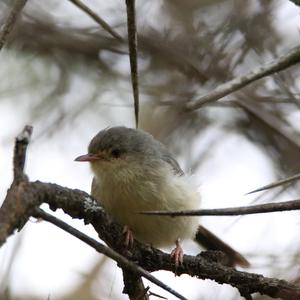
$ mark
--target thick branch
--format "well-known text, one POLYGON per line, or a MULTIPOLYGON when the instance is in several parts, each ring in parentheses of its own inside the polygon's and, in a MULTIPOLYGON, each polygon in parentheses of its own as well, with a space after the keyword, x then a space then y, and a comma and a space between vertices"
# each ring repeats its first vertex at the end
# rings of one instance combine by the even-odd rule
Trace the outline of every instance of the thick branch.
POLYGON ((283 202, 271 203, 257 205, 226 208, 214 209, 187 210, 183 211, 153 211, 141 212, 141 214, 150 215, 157 215, 174 216, 172 217, 179 216, 230 216, 243 215, 263 213, 278 212, 286 211, 299 210, 300 208, 300 200, 295 200, 287 201, 283 202))
MULTIPOLYGON (((81 191, 64 188, 54 184, 38 182, 30 182, 25 185, 20 198, 22 198, 23 211, 18 210, 15 216, 14 222, 10 226, 14 228, 18 228, 19 220, 24 220, 24 216, 34 215, 32 207, 33 203, 37 206, 44 202, 49 204, 51 209, 61 208, 68 214, 74 218, 84 219, 85 223, 91 223, 98 233, 100 238, 116 251, 123 254, 129 259, 134 261, 149 272, 161 270, 175 271, 174 263, 168 254, 135 241, 131 250, 124 253, 124 249, 122 240, 122 230, 120 226, 112 221, 102 208, 98 206, 94 200, 87 194, 81 191)), ((268 278, 253 273, 240 272, 236 270, 211 261, 201 256, 196 257, 188 256, 184 256, 184 260, 182 265, 176 269, 176 274, 188 274, 203 279, 210 279, 222 284, 227 283, 237 288, 245 294, 249 294, 257 292, 268 295, 272 297, 278 297, 291 300, 300 298, 300 287, 279 279, 268 278)), ((0 234, 0 246, 4 242, 0 234)), ((4 225, 0 218, 0 228, 4 225)))
POLYGON ((26 222, 36 204, 34 200, 30 197, 27 201, 26 205, 24 205, 22 195, 27 179, 24 173, 25 160, 27 147, 32 133, 32 126, 25 126, 23 130, 17 137, 15 141, 13 160, 14 167, 13 168, 14 177, 12 186, 10 188, 7 193, 7 195, 0 210, 0 246, 5 242, 7 237, 12 234, 15 229, 21 229, 26 222), (16 218, 16 216, 20 216, 20 219, 16 218))
POLYGON ((9 34, 12 30, 20 13, 24 7, 27 1, 28 0, 16 0, 8 17, 4 24, 4 25, 0 33, 0 50, 2 49, 6 41, 9 34))
POLYGON ((242 76, 236 78, 222 85, 220 85, 213 91, 203 96, 196 100, 190 102, 186 104, 187 109, 192 110, 198 109, 205 104, 216 101, 244 87, 257 80, 275 73, 283 70, 293 65, 297 64, 300 60, 300 46, 296 47, 286 54, 283 55, 269 63, 257 68, 246 74, 242 76))
POLYGON ((142 279, 140 276, 123 268, 122 270, 123 272, 123 276, 124 288, 123 293, 126 293, 129 297, 130 300, 149 300, 149 297, 147 293, 148 291, 144 286, 142 279))

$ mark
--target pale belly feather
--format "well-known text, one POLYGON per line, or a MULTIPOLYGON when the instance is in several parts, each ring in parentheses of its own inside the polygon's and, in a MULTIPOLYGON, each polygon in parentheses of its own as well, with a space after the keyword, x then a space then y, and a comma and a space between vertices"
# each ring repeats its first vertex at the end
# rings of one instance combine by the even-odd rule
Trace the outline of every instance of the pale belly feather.
POLYGON ((195 209, 199 208, 200 197, 195 188, 187 182, 187 177, 167 176, 160 177, 165 180, 148 181, 147 178, 135 180, 133 176, 127 176, 120 180, 120 173, 117 178, 109 178, 94 179, 98 184, 93 184, 92 194, 104 207, 113 217, 116 221, 122 225, 128 225, 133 232, 135 238, 143 242, 158 247, 162 247, 171 245, 178 239, 194 238, 198 225, 198 217, 179 217, 173 218, 165 216, 148 216, 140 214, 137 212, 153 210, 176 210, 195 209), (110 185, 108 189, 106 185, 110 185))

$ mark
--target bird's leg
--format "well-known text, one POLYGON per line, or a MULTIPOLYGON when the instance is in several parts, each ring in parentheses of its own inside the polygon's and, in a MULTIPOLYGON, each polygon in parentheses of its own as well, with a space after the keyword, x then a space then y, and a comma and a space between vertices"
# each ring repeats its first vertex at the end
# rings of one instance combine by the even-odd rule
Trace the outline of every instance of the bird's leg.
POLYGON ((175 241, 175 245, 176 245, 174 249, 172 250, 170 255, 173 260, 174 258, 175 264, 177 267, 178 265, 183 263, 183 249, 181 247, 180 243, 180 239, 178 239, 175 241))
POLYGON ((123 228, 122 234, 123 233, 125 237, 125 246, 127 247, 131 247, 133 244, 134 239, 133 234, 133 233, 129 227, 128 225, 125 225, 123 228))

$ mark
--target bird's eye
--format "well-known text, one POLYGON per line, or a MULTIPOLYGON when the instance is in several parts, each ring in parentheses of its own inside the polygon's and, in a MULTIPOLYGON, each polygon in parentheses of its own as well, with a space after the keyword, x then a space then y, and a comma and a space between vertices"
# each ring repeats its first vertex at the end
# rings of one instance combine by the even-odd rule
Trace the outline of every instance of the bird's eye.
POLYGON ((122 152, 118 149, 114 149, 111 151, 111 155, 116 158, 120 157, 121 153, 122 152))

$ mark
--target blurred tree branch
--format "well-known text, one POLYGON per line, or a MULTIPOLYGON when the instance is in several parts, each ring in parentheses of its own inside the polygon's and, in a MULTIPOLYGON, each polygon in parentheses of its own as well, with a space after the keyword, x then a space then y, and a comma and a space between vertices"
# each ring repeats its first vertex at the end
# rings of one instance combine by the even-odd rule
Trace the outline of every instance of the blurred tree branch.
POLYGON ((268 76, 292 66, 300 62, 300 45, 291 50, 287 53, 281 56, 277 59, 269 63, 259 67, 251 71, 245 75, 235 78, 228 82, 219 86, 211 92, 203 96, 196 100, 186 103, 187 109, 193 110, 199 108, 205 104, 216 101, 223 97, 228 95, 266 76, 268 76))
POLYGON ((299 6, 300 6, 300 0, 290 0, 290 1, 299 6))
MULTIPOLYGON (((115 251, 120 253, 140 266, 150 272, 161 270, 175 271, 178 276, 185 273, 203 279, 212 279, 219 283, 226 283, 236 287, 247 300, 253 292, 257 292, 268 295, 272 297, 279 297, 283 299, 299 299, 300 295, 300 287, 292 284, 285 281, 272 278, 267 278, 260 275, 238 271, 232 268, 227 267, 218 262, 207 259, 207 255, 210 251, 203 252, 200 256, 194 257, 185 255, 184 260, 182 265, 175 268, 174 263, 169 255, 159 250, 142 244, 136 240, 132 249, 124 249, 121 226, 113 222, 101 207, 100 208, 90 195, 78 190, 73 190, 49 183, 35 182, 30 182, 25 179, 21 181, 14 181, 0 209, 0 245, 3 245, 8 237, 13 234, 15 229, 21 229, 23 225, 27 222, 30 216, 41 216, 49 221, 49 217, 36 209, 43 203, 48 203, 52 211, 62 207, 64 212, 75 218, 84 219, 85 223, 91 223, 99 235, 99 237, 103 240, 115 251)), ((25 130, 16 140, 15 155, 14 162, 18 162, 18 156, 21 161, 15 167, 21 166, 18 175, 23 169, 23 164, 22 162, 25 157, 26 146, 29 141, 28 126, 25 130), (16 150, 20 146, 20 150, 16 150)), ((89 244, 95 247, 94 242, 89 244)), ((103 245, 100 250, 103 251, 103 245)))
POLYGON ((79 0, 68 0, 71 2, 86 13, 87 14, 104 29, 112 36, 117 39, 117 40, 122 42, 123 40, 123 39, 115 30, 111 28, 107 22, 106 22, 97 14, 91 9, 82 2, 79 0))
POLYGON ((20 13, 24 7, 27 2, 27 0, 15 0, 15 2, 13 5, 9 15, 8 16, 0 33, 0 50, 2 49, 5 43, 7 38, 14 26, 20 13))

